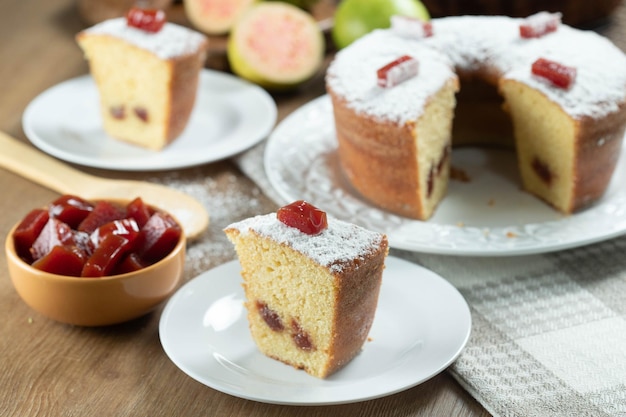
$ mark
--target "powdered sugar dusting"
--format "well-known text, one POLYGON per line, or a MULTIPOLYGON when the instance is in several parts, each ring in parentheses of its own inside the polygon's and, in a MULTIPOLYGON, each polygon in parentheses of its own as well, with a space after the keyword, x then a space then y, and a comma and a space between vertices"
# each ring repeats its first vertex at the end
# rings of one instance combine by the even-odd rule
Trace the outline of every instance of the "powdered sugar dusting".
POLYGON ((176 24, 167 22, 160 31, 153 33, 147 32, 134 27, 128 26, 124 17, 106 20, 84 31, 89 34, 108 35, 122 39, 133 45, 151 52, 162 59, 169 59, 194 53, 208 40, 205 36, 197 32, 176 24))
POLYGON ((322 266, 329 267, 332 272, 340 272, 344 266, 348 264, 352 265, 354 259, 361 259, 377 250, 382 242, 383 235, 331 217, 328 218, 328 228, 316 235, 308 235, 295 228, 288 226, 277 220, 275 213, 252 217, 233 224, 227 227, 239 230, 242 235, 253 231, 260 235, 265 236, 279 243, 284 244, 309 257, 322 266))
POLYGON ((598 117, 617 110, 618 104, 626 98, 626 56, 608 40, 593 32, 580 30, 561 24, 556 31, 535 39, 525 39, 520 36, 519 26, 523 19, 495 16, 460 16, 432 20, 434 36, 419 40, 410 40, 397 35, 391 30, 379 30, 367 35, 340 52, 328 70, 327 84, 338 95, 344 97, 354 109, 372 116, 403 123, 419 118, 426 99, 451 76, 449 67, 464 71, 473 71, 488 67, 492 72, 505 78, 518 80, 539 90, 576 118, 587 116, 598 117), (420 63, 420 76, 387 91, 377 90, 373 76, 381 63, 404 54, 413 55, 420 63), (541 78, 531 75, 531 64, 541 57, 577 68, 577 81, 569 90, 557 89, 541 78))
POLYGON ((347 48, 340 51, 327 72, 327 82, 335 93, 345 98, 354 109, 370 115, 403 123, 418 119, 428 98, 442 87, 447 80, 456 77, 452 70, 452 63, 444 55, 423 45, 422 41, 399 36, 390 30, 377 30, 356 41, 347 48), (377 70, 404 55, 408 55, 419 62, 419 75, 404 82, 399 86, 392 88, 382 88, 377 85, 377 70))

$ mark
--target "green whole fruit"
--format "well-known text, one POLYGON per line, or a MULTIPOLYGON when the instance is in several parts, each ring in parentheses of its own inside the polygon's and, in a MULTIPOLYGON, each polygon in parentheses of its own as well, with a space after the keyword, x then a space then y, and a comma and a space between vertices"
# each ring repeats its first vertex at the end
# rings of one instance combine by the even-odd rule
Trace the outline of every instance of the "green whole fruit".
POLYGON ((418 0, 342 0, 338 6, 334 18, 334 25, 332 31, 332 38, 335 44, 338 49, 344 48, 357 39, 375 29, 382 28, 388 28, 390 25, 390 18, 394 15, 403 15, 418 18, 424 20, 430 20, 430 15, 426 7, 418 0))

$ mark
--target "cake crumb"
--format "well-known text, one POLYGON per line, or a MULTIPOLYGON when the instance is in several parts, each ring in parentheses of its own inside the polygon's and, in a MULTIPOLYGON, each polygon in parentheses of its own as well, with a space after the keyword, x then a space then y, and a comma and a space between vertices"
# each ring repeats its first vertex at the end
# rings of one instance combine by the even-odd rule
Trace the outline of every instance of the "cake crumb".
POLYGON ((492 197, 491 200, 490 198, 487 204, 488 206, 493 207, 495 205, 495 201, 492 197))
POLYGON ((451 166, 450 171, 450 179, 455 180, 466 183, 470 182, 471 180, 468 174, 463 170, 462 169, 451 166))
POLYGON ((28 320, 28 324, 33 324, 34 321, 32 317, 28 317, 27 322, 28 320))
POLYGON ((506 237, 509 238, 516 238, 517 236, 518 235, 513 232, 509 231, 506 233, 506 237))
POLYGON ((464 222, 460 221, 458 223, 457 221, 457 226, 461 228, 465 226, 464 222))

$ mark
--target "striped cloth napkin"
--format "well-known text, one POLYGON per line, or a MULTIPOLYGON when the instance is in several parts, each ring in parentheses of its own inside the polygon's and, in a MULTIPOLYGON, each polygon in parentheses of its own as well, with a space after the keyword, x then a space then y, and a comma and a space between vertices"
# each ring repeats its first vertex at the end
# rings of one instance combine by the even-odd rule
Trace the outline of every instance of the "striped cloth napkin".
MULTIPOLYGON (((416 253, 393 249, 390 254, 419 264, 437 273, 456 286, 469 304, 472 315, 472 334, 466 347, 448 371, 494 416, 626 416, 626 236, 587 246, 548 254, 506 257, 462 257, 416 253)), ((284 203, 268 182, 263 166, 264 145, 262 144, 235 158, 235 163, 277 204, 284 203)))

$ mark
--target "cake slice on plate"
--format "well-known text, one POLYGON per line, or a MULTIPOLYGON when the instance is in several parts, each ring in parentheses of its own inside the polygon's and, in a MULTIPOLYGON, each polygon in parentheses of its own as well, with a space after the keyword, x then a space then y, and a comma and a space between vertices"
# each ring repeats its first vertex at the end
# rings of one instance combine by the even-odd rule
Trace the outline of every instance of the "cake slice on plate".
POLYGON ((112 137, 152 150, 160 150, 177 138, 186 127, 194 105, 198 86, 199 73, 205 62, 208 40, 203 34, 166 21, 165 13, 158 10, 147 10, 134 8, 124 17, 107 20, 77 34, 76 38, 88 61, 91 73, 97 85, 100 97, 100 104, 104 130, 112 137))
POLYGON ((325 378, 343 367, 359 353, 370 331, 376 310, 388 244, 386 236, 333 218, 327 218, 324 212, 303 201, 297 201, 273 213, 254 217, 229 225, 224 231, 234 245, 242 267, 250 332, 261 353, 321 378, 325 378))

